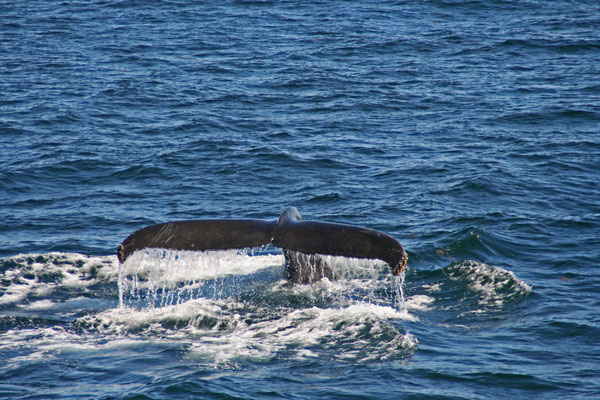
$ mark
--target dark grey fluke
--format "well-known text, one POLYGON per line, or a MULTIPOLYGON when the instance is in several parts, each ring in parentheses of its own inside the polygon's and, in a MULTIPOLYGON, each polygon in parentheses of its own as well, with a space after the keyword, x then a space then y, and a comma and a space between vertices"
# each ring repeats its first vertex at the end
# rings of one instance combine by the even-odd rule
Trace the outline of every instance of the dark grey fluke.
POLYGON ((383 260, 389 265, 394 275, 400 275, 407 263, 407 256, 401 244, 391 236, 374 230, 349 225, 311 221, 304 221, 295 207, 287 207, 277 221, 251 220, 194 220, 162 223, 143 228, 133 233, 122 242, 117 253, 119 261, 123 263, 135 251, 147 248, 161 248, 177 250, 193 250, 198 251, 251 248, 272 244, 283 249, 286 262, 286 271, 289 281, 296 283, 312 283, 324 277, 333 278, 332 274, 319 255, 328 255, 383 260))

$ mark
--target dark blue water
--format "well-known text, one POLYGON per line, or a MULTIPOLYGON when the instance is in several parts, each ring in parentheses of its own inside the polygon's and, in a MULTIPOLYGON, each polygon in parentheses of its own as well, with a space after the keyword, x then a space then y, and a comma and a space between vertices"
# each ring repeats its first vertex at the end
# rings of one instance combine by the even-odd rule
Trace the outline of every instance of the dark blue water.
POLYGON ((13 399, 338 398, 600 398, 600 173, 600 7, 596 1, 407 0, 362 2, 212 1, 0 1, 0 396, 13 399), (272 248, 240 254, 234 251, 213 254, 148 252, 135 255, 121 272, 124 307, 119 307, 117 245, 134 230, 153 223, 183 219, 220 218, 275 218, 287 206, 296 205, 305 218, 366 226, 393 235, 405 246, 410 259, 401 296, 385 265, 346 259, 332 260, 345 274, 341 281, 288 287, 282 280, 282 255, 272 248))

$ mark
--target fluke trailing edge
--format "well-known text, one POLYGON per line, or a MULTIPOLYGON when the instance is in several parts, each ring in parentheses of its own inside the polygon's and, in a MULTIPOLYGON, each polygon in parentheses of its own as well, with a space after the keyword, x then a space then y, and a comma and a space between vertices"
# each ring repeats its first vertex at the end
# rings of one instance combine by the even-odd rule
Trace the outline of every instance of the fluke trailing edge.
POLYGON ((355 226, 313 221, 303 221, 301 215, 295 207, 287 207, 276 221, 252 220, 194 220, 162 223, 143 228, 133 233, 122 242, 117 253, 119 261, 123 263, 134 251, 149 248, 160 248, 178 250, 193 250, 198 251, 251 248, 272 244, 283 249, 286 263, 285 267, 288 279, 296 283, 312 283, 324 277, 332 278, 332 272, 318 255, 328 255, 383 260, 389 265, 394 275, 399 275, 406 266, 407 256, 401 244, 389 235, 373 230, 355 226))

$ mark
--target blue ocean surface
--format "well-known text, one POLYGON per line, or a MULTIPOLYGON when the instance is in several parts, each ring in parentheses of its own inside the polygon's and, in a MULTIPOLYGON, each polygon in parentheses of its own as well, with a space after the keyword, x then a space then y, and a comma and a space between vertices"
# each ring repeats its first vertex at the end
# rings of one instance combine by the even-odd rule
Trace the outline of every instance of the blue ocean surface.
POLYGON ((14 399, 478 399, 491 398, 600 399, 600 2, 523 0, 283 1, 0 0, 0 397, 14 399), (284 281, 282 252, 274 247, 212 252, 145 250, 119 265, 116 248, 131 233, 149 224, 188 219, 245 218, 274 220, 286 206, 296 206, 305 219, 357 225, 385 232, 402 242, 410 259, 402 277, 393 278, 386 263, 329 256, 341 279, 295 286, 284 281))

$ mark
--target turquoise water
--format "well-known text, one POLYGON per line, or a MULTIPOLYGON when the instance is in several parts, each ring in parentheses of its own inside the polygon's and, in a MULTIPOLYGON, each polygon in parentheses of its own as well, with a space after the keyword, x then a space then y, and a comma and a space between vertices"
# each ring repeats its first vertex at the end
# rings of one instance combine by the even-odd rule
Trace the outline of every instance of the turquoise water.
POLYGON ((600 280, 596 274, 600 255, 600 29, 600 6, 594 1, 407 1, 358 2, 224 1, 96 1, 0 1, 0 359, 0 397, 15 399, 68 399, 285 398, 289 399, 424 398, 600 398, 600 280), (328 260, 344 275, 340 281, 291 286, 282 281, 283 256, 275 248, 209 253, 140 252, 120 268, 115 255, 118 244, 133 231, 149 224, 174 220, 212 218, 276 218, 286 206, 296 206, 305 218, 358 225, 386 232, 402 242, 410 257, 402 288, 381 263, 338 258, 328 260))

